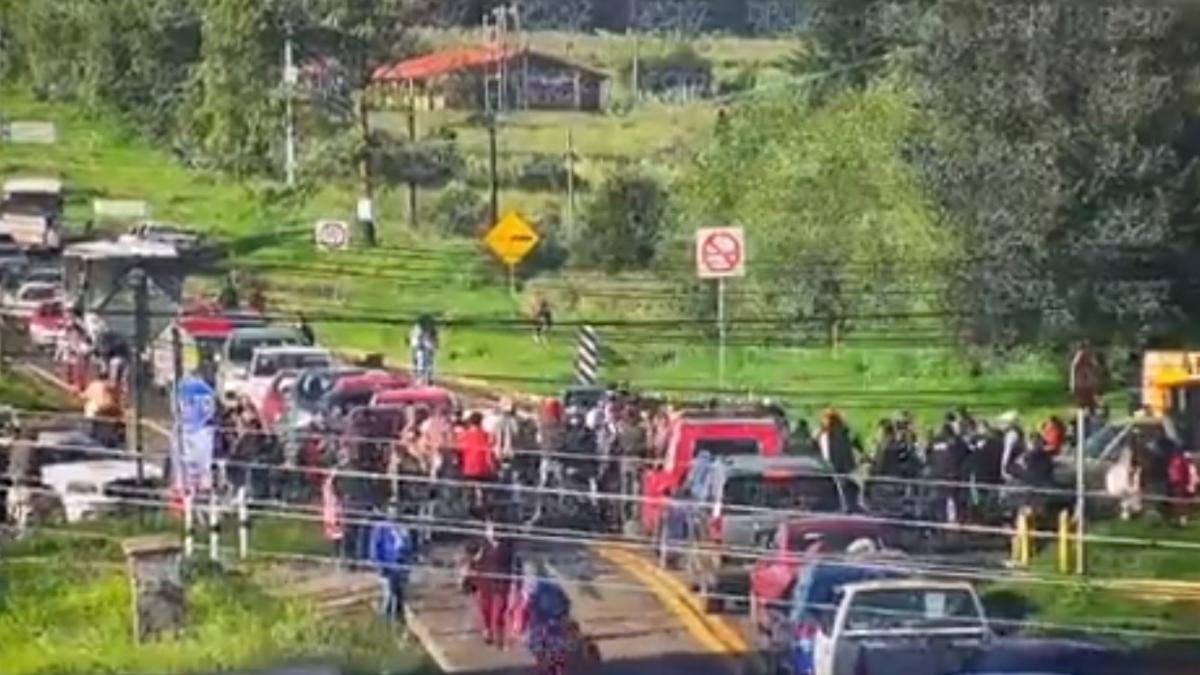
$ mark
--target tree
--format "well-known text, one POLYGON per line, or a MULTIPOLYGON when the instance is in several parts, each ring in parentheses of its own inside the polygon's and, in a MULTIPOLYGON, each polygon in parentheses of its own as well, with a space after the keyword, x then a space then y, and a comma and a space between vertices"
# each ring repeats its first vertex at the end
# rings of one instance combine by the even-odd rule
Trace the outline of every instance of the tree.
POLYGON ((585 208, 583 216, 587 228, 573 250, 580 264, 585 267, 602 269, 610 273, 646 269, 654 260, 662 233, 666 213, 667 195, 663 186, 658 180, 646 173, 626 169, 613 172, 599 188, 585 208))
MULTIPOLYGON (((303 41, 310 52, 331 57, 344 69, 353 99, 346 108, 354 110, 354 125, 359 134, 362 146, 357 158, 360 184, 363 198, 372 200, 375 192, 376 140, 371 128, 368 91, 375 71, 378 67, 413 53, 419 43, 413 29, 430 9, 430 5, 423 0, 280 0, 285 2, 283 17, 299 40, 303 41)), ((374 222, 364 222, 362 236, 368 246, 374 246, 376 239, 374 222)))
POLYGON ((19 2, 7 0, 0 5, 0 38, 8 68, 13 75, 18 67, 42 95, 68 97, 89 108, 113 110, 145 132, 162 139, 175 130, 191 70, 199 58, 200 22, 195 0, 44 0, 40 2, 19 2))
POLYGON ((955 239, 969 243, 972 256, 954 267, 950 300, 953 308, 973 310, 961 327, 975 343, 1042 340, 1060 343, 1080 335, 1101 339, 1130 339, 1139 328, 1197 309, 1193 261, 1200 241, 1194 224, 1198 198, 1195 53, 1200 53, 1197 13, 1186 5, 1124 0, 1024 0, 1005 4, 978 0, 941 2, 917 63, 926 94, 925 103, 941 120, 921 160, 955 239))
POLYGON ((879 74, 887 71, 887 60, 898 50, 915 45, 924 19, 934 0, 809 0, 807 10, 809 14, 805 33, 806 43, 792 65, 803 74, 819 73, 825 85, 821 91, 831 91, 840 86, 862 87, 879 74))
MULTIPOLYGON (((797 91, 770 90, 730 109, 724 127, 673 184, 673 231, 662 254, 686 284, 694 277, 691 241, 697 228, 717 224, 739 224, 746 230, 748 254, 747 278, 739 281, 738 316, 752 319, 791 320, 791 326, 777 331, 782 339, 790 331, 799 336, 818 335, 835 326, 847 328, 848 317, 875 312, 904 312, 921 309, 925 295, 913 292, 914 281, 931 291, 939 289, 940 277, 924 271, 938 268, 940 261, 953 253, 952 243, 939 233, 917 173, 905 164, 899 153, 908 138, 919 130, 922 120, 902 82, 884 80, 862 91, 846 90, 819 106, 797 91)), ((685 299, 684 310, 708 318, 714 304, 705 297, 685 299)))
POLYGON ((210 164, 239 175, 270 171, 272 150, 282 136, 282 110, 275 93, 282 78, 281 68, 282 40, 276 27, 270 3, 263 0, 203 0, 201 14, 202 45, 200 62, 195 74, 192 93, 193 106, 191 134, 195 144, 210 164))

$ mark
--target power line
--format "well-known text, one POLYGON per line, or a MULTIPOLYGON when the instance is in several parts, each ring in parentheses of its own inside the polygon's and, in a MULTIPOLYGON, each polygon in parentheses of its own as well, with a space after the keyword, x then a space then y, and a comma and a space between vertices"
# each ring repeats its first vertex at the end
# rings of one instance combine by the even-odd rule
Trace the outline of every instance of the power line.
MULTIPOLYGON (((886 555, 857 557, 843 554, 822 554, 812 554, 811 559, 831 564, 843 564, 908 574, 990 582, 996 580, 995 575, 976 572, 957 574, 938 568, 924 568, 912 565, 904 558, 894 558, 886 555)), ((988 618, 990 624, 1054 631, 1082 631, 1131 637, 1171 637, 1177 639, 1194 639, 1197 635, 1167 631, 1108 627, 1092 624, 1062 624, 988 618)), ((1122 581, 1114 579, 1081 581, 1057 578, 1014 578, 1009 581, 1118 590, 1122 581)), ((249 553, 259 558, 330 563, 340 561, 337 557, 250 548, 249 553)), ((650 590, 640 585, 602 580, 579 581, 567 578, 559 578, 567 584, 651 594, 650 590)), ((460 567, 420 563, 391 565, 395 568, 426 572, 435 575, 459 575, 460 567)), ((65 528, 37 527, 33 529, 71 536, 77 535, 96 540, 120 541, 119 537, 94 533, 81 533, 65 528)), ((259 512, 258 514, 288 520, 319 522, 320 518, 292 512, 259 512)), ((464 521, 479 527, 461 528, 436 528, 447 533, 479 536, 483 534, 483 521, 464 521)), ((513 539, 546 543, 564 543, 553 539, 536 537, 519 531, 503 531, 504 535, 513 539)), ((477 577, 522 582, 525 576, 516 572, 509 574, 476 573, 477 577)), ((749 599, 749 594, 711 593, 714 599, 744 602, 749 599)), ((163 508, 169 505, 163 502, 125 499, 122 503, 163 508)), ((372 518, 362 518, 345 521, 360 525, 372 525, 378 516, 371 514, 372 518)), ((401 522, 419 528, 424 524, 420 521, 401 522)), ((226 553, 231 554, 236 551, 231 547, 223 547, 226 553)), ((1143 619, 1139 617, 1122 616, 1117 619, 1143 619)), ((575 540, 569 543, 589 543, 575 540)), ((205 549, 202 541, 198 548, 205 549)))

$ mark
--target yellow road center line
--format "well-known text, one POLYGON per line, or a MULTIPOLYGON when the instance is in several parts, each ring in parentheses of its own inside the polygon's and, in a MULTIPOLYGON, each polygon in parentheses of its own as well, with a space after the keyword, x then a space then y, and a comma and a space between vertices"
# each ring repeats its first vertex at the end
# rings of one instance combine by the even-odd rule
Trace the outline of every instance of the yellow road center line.
POLYGON ((638 555, 617 548, 606 546, 596 546, 597 553, 632 576, 647 587, 683 624, 690 634, 706 649, 714 653, 730 655, 740 655, 746 653, 747 647, 744 640, 724 620, 706 614, 697 599, 675 579, 638 555))

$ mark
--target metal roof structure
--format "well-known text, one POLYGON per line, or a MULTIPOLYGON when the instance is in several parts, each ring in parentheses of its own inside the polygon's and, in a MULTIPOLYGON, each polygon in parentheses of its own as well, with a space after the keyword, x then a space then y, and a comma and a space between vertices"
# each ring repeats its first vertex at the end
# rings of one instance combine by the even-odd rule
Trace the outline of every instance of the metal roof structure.
POLYGON ((49 193, 60 194, 63 190, 63 181, 55 178, 15 178, 3 182, 3 191, 7 193, 49 193))
POLYGON ((375 82, 397 82, 411 80, 423 80, 464 70, 494 65, 502 61, 522 56, 554 62, 568 68, 575 69, 599 78, 608 78, 607 74, 584 65, 576 63, 555 55, 530 49, 520 49, 490 45, 460 47, 434 52, 376 68, 371 77, 375 82))

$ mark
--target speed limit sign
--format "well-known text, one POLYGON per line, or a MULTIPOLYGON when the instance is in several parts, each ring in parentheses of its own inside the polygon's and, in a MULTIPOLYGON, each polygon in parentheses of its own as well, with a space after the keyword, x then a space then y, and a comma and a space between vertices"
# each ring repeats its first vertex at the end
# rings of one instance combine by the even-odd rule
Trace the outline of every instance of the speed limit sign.
POLYGON ((343 221, 324 220, 317 223, 314 230, 315 243, 320 250, 339 250, 347 248, 349 244, 349 225, 343 221))

